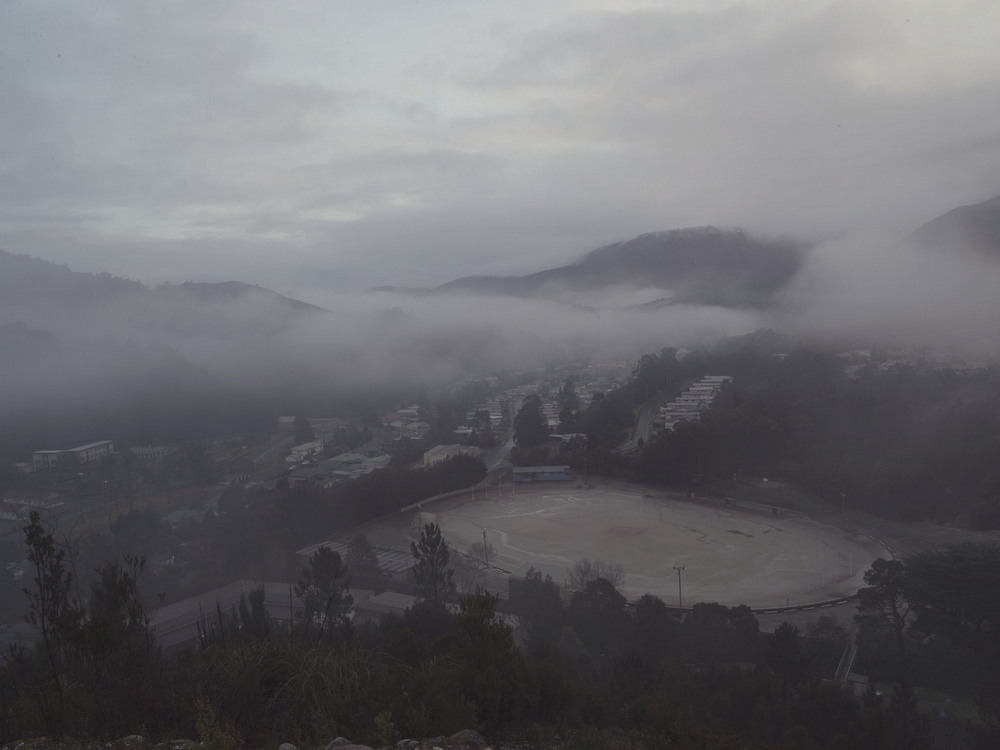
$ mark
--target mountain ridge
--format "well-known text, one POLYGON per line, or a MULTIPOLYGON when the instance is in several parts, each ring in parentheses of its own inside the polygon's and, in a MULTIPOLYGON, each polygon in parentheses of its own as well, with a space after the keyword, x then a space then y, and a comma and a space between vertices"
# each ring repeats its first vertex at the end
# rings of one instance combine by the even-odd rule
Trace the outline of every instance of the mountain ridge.
POLYGON ((108 272, 95 273, 72 270, 67 264, 58 264, 30 255, 13 253, 0 249, 0 296, 4 301, 37 300, 39 293, 45 296, 57 294, 84 300, 91 297, 123 296, 127 294, 155 296, 165 294, 182 293, 204 302, 237 299, 248 293, 260 293, 279 301, 290 309, 302 311, 324 311, 319 307, 303 302, 266 288, 237 281, 211 282, 188 282, 150 286, 141 282, 116 276, 108 272), (44 289, 35 288, 44 284, 44 289))
POLYGON ((919 245, 926 248, 938 250, 947 250, 956 247, 972 250, 1000 260, 1000 195, 980 203, 956 207, 924 224, 911 233, 910 238, 919 245))
POLYGON ((808 246, 785 237, 759 238, 740 229, 703 226, 643 233, 631 239, 602 246, 567 264, 521 276, 493 276, 481 275, 462 277, 431 288, 378 287, 369 291, 394 292, 419 297, 460 294, 556 299, 568 293, 596 293, 613 289, 657 289, 666 293, 660 299, 692 303, 723 304, 735 307, 767 307, 774 293, 784 286, 801 268, 808 246))

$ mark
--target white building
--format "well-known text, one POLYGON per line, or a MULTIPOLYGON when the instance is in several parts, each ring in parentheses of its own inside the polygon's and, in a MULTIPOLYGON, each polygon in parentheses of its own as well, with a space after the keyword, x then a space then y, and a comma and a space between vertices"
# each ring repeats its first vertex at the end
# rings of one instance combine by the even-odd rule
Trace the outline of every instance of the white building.
POLYGON ((46 472, 68 470, 74 470, 97 463, 114 455, 114 446, 113 441, 105 440, 87 444, 66 450, 45 450, 33 452, 32 465, 33 470, 37 472, 46 472))

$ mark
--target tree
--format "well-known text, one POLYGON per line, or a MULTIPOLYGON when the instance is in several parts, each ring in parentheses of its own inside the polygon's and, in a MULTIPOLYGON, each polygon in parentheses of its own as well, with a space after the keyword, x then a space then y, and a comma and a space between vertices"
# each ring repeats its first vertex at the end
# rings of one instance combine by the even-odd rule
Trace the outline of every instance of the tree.
POLYGON ((676 350, 671 348, 664 348, 659 356, 652 354, 645 354, 639 359, 632 372, 633 381, 638 388, 641 398, 649 398, 659 390, 668 386, 678 370, 679 366, 676 359, 676 350))
POLYGON ((378 578, 381 574, 378 564, 378 557, 375 550, 363 532, 359 531, 353 535, 348 545, 347 558, 348 569, 356 574, 369 575, 378 578))
POLYGON ((909 612, 909 606, 905 594, 905 568, 902 561, 879 559, 873 562, 871 567, 864 575, 864 580, 869 586, 858 591, 859 611, 861 616, 870 615, 878 618, 892 633, 900 658, 905 660, 906 652, 904 633, 909 612))
POLYGON ((541 399, 533 393, 524 399, 514 421, 514 441, 518 448, 530 449, 539 446, 546 440, 548 433, 548 425, 542 411, 541 399))
POLYGON ((915 554, 905 559, 906 596, 915 617, 912 630, 922 635, 946 638, 955 645, 968 647, 981 655, 990 652, 1000 657, 1000 639, 996 636, 1000 623, 1000 605, 996 593, 1000 584, 1000 547, 993 544, 963 543, 915 554))
POLYGON ((568 434, 577 432, 579 428, 579 416, 580 400, 575 390, 574 379, 570 377, 559 392, 559 433, 568 434))
POLYGON ((661 663, 677 648, 679 625, 677 617, 670 611, 662 600, 649 594, 645 594, 634 605, 629 637, 630 650, 634 653, 642 655, 643 659, 657 664, 661 663))
POLYGON ((805 633, 807 637, 817 639, 830 640, 840 642, 844 641, 848 636, 846 628, 834 617, 829 615, 822 615, 816 620, 807 624, 805 628, 805 633))
POLYGON ((316 642, 320 643, 325 633, 328 641, 335 628, 345 623, 354 600, 348 592, 347 568, 338 553, 326 547, 320 547, 310 558, 308 567, 304 568, 294 588, 295 593, 302 600, 303 608, 304 638, 309 638, 314 630, 316 642))
POLYGON ((767 665, 780 679, 782 694, 787 698, 803 677, 803 661, 798 641, 799 629, 786 621, 782 623, 768 639, 767 665))
POLYGON ((270 618, 265 605, 266 592, 263 584, 259 584, 247 595, 241 593, 239 608, 239 616, 241 631, 246 633, 253 641, 265 641, 269 640, 270 618))
POLYGON ((84 609, 70 594, 74 577, 64 564, 66 550, 57 545, 54 537, 42 525, 38 511, 31 511, 28 526, 24 527, 24 538, 27 549, 27 559, 34 569, 33 588, 22 589, 28 599, 29 611, 25 619, 39 631, 49 680, 35 687, 34 694, 49 732, 58 737, 62 737, 66 727, 66 699, 63 675, 65 658, 64 649, 79 638, 84 609))
POLYGON ((435 602, 440 600, 441 596, 454 590, 453 571, 448 566, 450 554, 437 524, 429 523, 424 526, 418 542, 411 542, 411 552, 415 561, 413 572, 417 584, 428 598, 435 602))
POLYGON ((574 592, 570 603, 569 615, 573 630, 584 645, 600 652, 617 651, 617 646, 624 638, 628 622, 626 610, 627 601, 607 579, 598 578, 588 582, 583 590, 574 592))
POLYGON ((555 643, 563 624, 564 614, 559 587, 548 574, 544 576, 532 566, 525 575, 524 581, 511 590, 511 604, 523 623, 525 635, 525 643, 528 653, 537 658, 548 655, 555 650, 555 643))
POLYGON ((697 603, 683 621, 683 630, 695 661, 717 664, 735 660, 747 661, 756 659, 759 625, 751 610, 744 605, 731 608, 715 603, 697 603))
POLYGON ((624 570, 620 564, 599 559, 583 558, 572 567, 564 583, 564 587, 570 592, 581 591, 585 589, 589 583, 598 579, 605 579, 614 587, 619 586, 624 578, 624 570))
POLYGON ((495 554, 494 548, 491 542, 487 541, 477 541, 471 545, 469 553, 472 558, 476 561, 477 565, 485 567, 489 564, 489 560, 494 558, 495 554))
POLYGON ((145 558, 126 556, 122 562, 107 563, 97 572, 98 578, 92 585, 85 621, 82 625, 78 646, 84 673, 91 686, 93 706, 91 713, 92 731, 99 735, 110 731, 125 731, 148 704, 154 694, 150 689, 150 680, 158 656, 150 624, 152 619, 139 592, 139 581, 145 565, 145 558))
POLYGON ((474 444, 487 448, 496 446, 497 442, 495 433, 493 429, 491 416, 489 411, 485 410, 478 410, 475 415, 474 422, 474 429, 478 437, 477 441, 474 444))
POLYGON ((520 692, 517 687, 523 664, 521 655, 514 642, 511 628, 496 613, 497 595, 477 587, 474 593, 460 598, 457 620, 462 636, 465 657, 469 667, 463 671, 462 695, 475 705, 479 719, 489 731, 496 732, 513 717, 520 692))

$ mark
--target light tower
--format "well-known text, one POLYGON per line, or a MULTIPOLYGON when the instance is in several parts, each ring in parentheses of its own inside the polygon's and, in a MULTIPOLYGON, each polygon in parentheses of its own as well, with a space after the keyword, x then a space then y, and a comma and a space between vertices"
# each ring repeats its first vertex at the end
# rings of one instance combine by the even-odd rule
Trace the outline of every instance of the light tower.
POLYGON ((485 528, 482 531, 484 546, 483 545, 484 555, 485 567, 488 573, 489 564, 488 557, 488 553, 487 532, 485 528))

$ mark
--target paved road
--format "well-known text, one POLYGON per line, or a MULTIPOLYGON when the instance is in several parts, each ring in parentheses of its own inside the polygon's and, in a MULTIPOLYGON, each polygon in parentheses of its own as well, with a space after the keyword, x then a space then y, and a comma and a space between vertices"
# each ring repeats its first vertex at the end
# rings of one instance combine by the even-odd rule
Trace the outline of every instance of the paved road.
POLYGON ((282 439, 269 447, 254 459, 253 458, 254 463, 258 463, 277 450, 287 445, 291 444, 294 440, 294 436, 289 436, 282 439))
POLYGON ((637 449, 640 438, 644 444, 648 443, 652 434, 653 423, 660 407, 673 399, 687 388, 691 381, 678 384, 658 393, 639 407, 630 439, 615 450, 620 453, 637 449))
POLYGON ((488 471, 493 471, 500 465, 507 461, 508 456, 514 445, 513 432, 509 431, 503 438, 503 442, 496 448, 487 449, 484 454, 483 459, 488 471))

